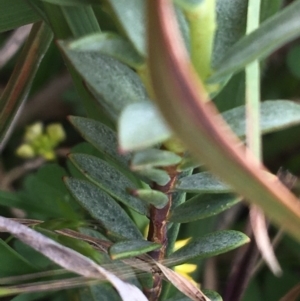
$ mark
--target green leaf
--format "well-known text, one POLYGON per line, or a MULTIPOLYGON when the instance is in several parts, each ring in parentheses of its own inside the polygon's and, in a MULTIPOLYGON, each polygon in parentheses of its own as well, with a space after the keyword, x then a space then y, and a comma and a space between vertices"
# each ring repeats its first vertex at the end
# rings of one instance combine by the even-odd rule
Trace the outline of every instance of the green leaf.
MULTIPOLYGON (((0 259, 1 263, 0 276, 3 277, 13 276, 20 275, 28 273, 32 273, 37 271, 31 263, 24 258, 14 250, 1 239, 0 240, 0 259)), ((34 263, 34 260, 31 261, 34 263)))
POLYGON ((213 175, 209 172, 201 172, 196 174, 195 174, 182 178, 176 183, 175 188, 176 190, 181 191, 197 193, 219 193, 230 192, 232 189, 221 181, 219 180, 213 175))
POLYGON ((295 1, 277 14, 263 22, 259 28, 243 38, 232 47, 215 67, 216 72, 209 80, 209 82, 213 82, 217 81, 224 76, 243 69, 247 64, 254 60, 259 60, 265 57, 286 43, 296 38, 300 35, 300 1, 295 1))
POLYGON ((167 184, 170 180, 170 177, 166 171, 160 169, 148 168, 150 169, 145 169, 137 171, 136 173, 145 178, 149 179, 149 180, 157 183, 158 185, 163 186, 167 184))
POLYGON ((212 290, 204 289, 201 291, 212 301, 223 301, 222 297, 216 292, 212 290))
POLYGON ((283 4, 283 1, 285 0, 263 0, 261 1, 260 16, 260 21, 261 23, 267 19, 269 18, 280 10, 283 4))
MULTIPOLYGON (((204 294, 212 301, 223 301, 222 297, 216 292, 211 290, 205 289, 201 289, 204 294)), ((165 301, 191 301, 191 299, 180 292, 181 293, 177 293, 172 299, 168 299, 165 301)))
MULTIPOLYGON (((261 132, 264 134, 287 128, 300 123, 300 105, 295 102, 290 101, 286 100, 276 100, 274 101, 265 101, 261 103, 261 132)), ((245 124, 246 120, 245 113, 245 107, 241 106, 230 110, 223 113, 222 116, 229 125, 234 132, 240 137, 245 137, 245 124)))
POLYGON ((125 65, 116 60, 111 57, 102 54, 90 52, 81 52, 69 50, 67 46, 62 42, 58 42, 59 46, 66 56, 69 62, 81 76, 95 97, 112 119, 117 119, 123 109, 129 104, 134 103, 149 101, 146 91, 139 77, 135 72, 125 65))
POLYGON ((227 51, 245 34, 247 15, 247 1, 241 0, 217 0, 216 4, 217 16, 217 29, 215 35, 212 62, 213 67, 222 60, 227 51))
POLYGON ((89 183, 89 182, 72 178, 65 178, 64 180, 67 187, 73 195, 78 201, 91 215, 93 217, 99 221, 108 231, 128 239, 141 239, 142 235, 129 217, 117 202, 108 195, 93 184, 89 183))
POLYGON ((47 2, 52 4, 56 4, 62 6, 85 6, 93 4, 99 4, 99 1, 97 0, 42 0, 43 2, 47 2))
POLYGON ((122 259, 136 256, 155 250, 161 247, 161 245, 159 244, 143 240, 128 240, 124 241, 118 242, 112 245, 109 250, 110 257, 114 260, 118 259, 122 259))
POLYGON ((136 189, 137 187, 125 176, 121 172, 117 170, 106 162, 96 157, 88 155, 82 154, 71 154, 69 157, 75 166, 91 181, 111 196, 115 198, 119 201, 141 214, 147 215, 148 211, 147 205, 140 200, 134 197, 127 192, 128 189, 136 189))
POLYGON ((108 55, 135 69, 139 68, 140 66, 144 64, 144 58, 141 57, 132 46, 126 39, 114 33, 106 32, 101 33, 89 35, 71 42, 68 45, 69 49, 72 50, 85 52, 88 51, 93 52, 97 52, 108 55))
POLYGON ((61 9, 67 23, 72 33, 75 38, 78 38, 85 35, 97 32, 100 32, 100 28, 92 8, 91 6, 84 6, 80 7, 72 6, 64 7, 64 5, 61 9))
POLYGON ((135 196, 149 204, 151 204, 157 208, 160 209, 164 207, 168 202, 168 196, 165 194, 159 191, 150 189, 136 189, 138 190, 133 190, 131 193, 135 196))
POLYGON ((22 0, 13 0, 15 1, 7 0, 0 0, 0 32, 8 31, 27 24, 34 23, 40 20, 39 15, 35 13, 35 12, 26 1, 22 0))
POLYGON ((203 195, 198 195, 190 199, 186 202, 180 205, 173 210, 169 218, 170 222, 183 223, 189 222, 205 218, 216 215, 230 208, 242 199, 232 194, 205 194, 203 195))
POLYGON ((122 113, 119 120, 119 129, 118 133, 119 137, 119 143, 121 150, 125 152, 128 151, 146 149, 144 148, 150 147, 157 143, 164 141, 171 137, 171 132, 161 116, 157 109, 153 104, 149 102, 139 103, 129 105, 122 113))
POLYGON ((141 56, 146 57, 146 31, 145 27, 146 23, 146 9, 144 0, 106 0, 107 3, 112 11, 112 13, 117 20, 117 22, 121 27, 121 31, 124 32, 127 37, 141 56))
POLYGON ((219 231, 208 234, 202 237, 197 238, 193 239, 184 246, 175 252, 167 259, 171 262, 172 266, 178 265, 186 262, 192 259, 199 258, 205 258, 214 256, 230 251, 239 247, 250 241, 248 237, 244 234, 237 231, 229 230, 227 231, 219 231))
POLYGON ((49 27, 43 23, 38 23, 33 25, 32 29, 18 60, 13 72, 0 98, 0 149, 4 147, 5 139, 7 139, 10 133, 11 126, 16 118, 20 108, 26 100, 31 87, 32 82, 35 76, 41 62, 52 40, 52 33, 49 27))
POLYGON ((76 203, 64 185, 62 179, 66 175, 66 171, 61 167, 55 164, 47 164, 39 169, 36 173, 27 176, 24 181, 24 189, 17 194, 23 202, 25 209, 31 217, 43 219, 56 218, 63 218, 71 220, 79 220, 81 217, 76 209, 76 203))
POLYGON ((71 116, 69 120, 72 124, 82 136, 84 139, 90 143, 102 153, 110 159, 117 163, 121 163, 125 166, 128 166, 130 157, 131 156, 121 155, 118 152, 118 144, 116 134, 114 131, 100 122, 88 118, 71 116))
POLYGON ((106 283, 102 283, 98 285, 94 285, 81 289, 79 294, 80 298, 80 301, 94 301, 98 300, 105 301, 121 301, 120 297, 112 286, 106 283))
POLYGON ((157 149, 148 149, 141 151, 134 154, 132 159, 131 162, 131 169, 136 170, 140 170, 149 168, 154 167, 160 167, 173 165, 178 164, 181 160, 182 158, 178 155, 170 151, 168 151, 157 149))

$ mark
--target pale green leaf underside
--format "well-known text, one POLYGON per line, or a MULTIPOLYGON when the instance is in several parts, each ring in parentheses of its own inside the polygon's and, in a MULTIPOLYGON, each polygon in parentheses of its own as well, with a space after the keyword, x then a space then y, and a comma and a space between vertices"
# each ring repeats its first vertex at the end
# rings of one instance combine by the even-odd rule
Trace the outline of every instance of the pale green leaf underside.
MULTIPOLYGON (((157 143, 160 143, 171 137, 171 132, 153 104, 145 103, 128 105, 121 115, 119 123, 119 143, 122 150, 127 151, 138 150, 152 146, 157 143)), ((287 100, 269 100, 261 103, 261 133, 264 134, 283 129, 300 123, 300 105, 294 102, 287 100)), ((240 106, 227 111, 221 114, 236 135, 242 138, 245 136, 245 106, 240 106)))
POLYGON ((122 151, 126 151, 139 150, 144 149, 167 139, 171 136, 171 132, 166 124, 163 120, 160 114, 157 109, 153 104, 149 102, 143 103, 138 103, 130 105, 123 111, 120 117, 119 122, 119 144, 122 151))
POLYGON ((102 33, 89 35, 69 43, 68 46, 71 50, 80 51, 85 52, 83 51, 97 52, 109 55, 120 61, 125 64, 131 66, 129 67, 137 68, 144 63, 144 58, 141 57, 132 46, 126 39, 114 33, 104 32, 102 33))
POLYGON ((232 190, 229 186, 225 184, 220 180, 219 180, 213 175, 209 172, 202 172, 195 174, 185 177, 181 179, 176 183, 175 188, 176 190, 181 191, 196 193, 222 193, 229 192, 232 190))
POLYGON ((242 199, 232 194, 205 194, 203 195, 198 195, 190 199, 186 202, 180 205, 173 210, 169 218, 170 222, 185 223, 193 221, 210 217, 218 214, 230 208, 242 199))
MULTIPOLYGON (((300 105, 295 102, 286 100, 277 100, 275 101, 265 101, 261 103, 261 132, 264 134, 272 132, 286 128, 300 123, 300 105)), ((222 116, 236 134, 237 136, 241 137, 245 137, 245 122, 246 124, 245 110, 244 105, 225 112, 222 116)))
POLYGON ((142 177, 155 182, 159 185, 162 186, 166 185, 170 180, 170 177, 166 171, 159 169, 151 168, 147 168, 149 169, 145 169, 137 171, 135 172, 138 174, 142 177))
POLYGON ((197 238, 192 240, 186 245, 172 254, 168 259, 172 260, 172 265, 178 265, 186 262, 192 259, 199 258, 205 258, 215 256, 229 251, 239 247, 249 242, 249 238, 244 234, 240 232, 231 230, 225 231, 220 231, 208 234, 202 237, 197 238))
POLYGON ((224 76, 243 69, 247 64, 254 60, 259 60, 265 57, 283 45, 299 36, 300 34, 300 1, 296 1, 291 4, 280 12, 262 23, 259 28, 243 38, 235 44, 215 67, 216 72, 209 80, 209 82, 217 81, 224 76))
POLYGON ((142 235, 129 217, 117 202, 107 194, 96 186, 86 181, 80 180, 73 178, 65 178, 65 184, 72 194, 85 209, 90 213, 92 217, 99 221, 108 231, 128 239, 141 239, 142 235))
POLYGON ((146 27, 145 29, 146 21, 146 8, 144 0, 106 0, 118 22, 122 28, 122 30, 126 35, 136 49, 142 56, 146 57, 146 27))
POLYGON ((137 256, 151 251, 159 248, 161 245, 149 241, 143 240, 128 240, 124 241, 118 242, 112 245, 109 250, 109 255, 110 255, 112 259, 122 259, 137 256))
POLYGON ((168 196, 162 192, 156 190, 148 189, 140 189, 136 190, 132 193, 135 195, 145 202, 151 204, 157 208, 160 209, 164 207, 168 202, 168 196))
POLYGON ((149 101, 146 91, 139 77, 135 72, 125 65, 111 57, 103 54, 92 52, 80 52, 68 49, 68 47, 61 41, 59 45, 70 62, 85 82, 95 97, 112 119, 117 119, 124 108, 130 104, 134 103, 147 102, 149 101))
POLYGON ((168 166, 177 164, 181 161, 181 157, 172 152, 158 149, 147 149, 142 151, 134 153, 131 163, 131 169, 135 170, 139 170, 147 168, 168 166))
POLYGON ((111 196, 141 214, 147 215, 148 211, 148 205, 145 204, 140 200, 134 197, 127 192, 128 189, 136 189, 137 187, 125 176, 121 172, 117 170, 106 162, 94 156, 82 154, 71 154, 69 157, 73 164, 82 172, 84 176, 95 184, 111 196))

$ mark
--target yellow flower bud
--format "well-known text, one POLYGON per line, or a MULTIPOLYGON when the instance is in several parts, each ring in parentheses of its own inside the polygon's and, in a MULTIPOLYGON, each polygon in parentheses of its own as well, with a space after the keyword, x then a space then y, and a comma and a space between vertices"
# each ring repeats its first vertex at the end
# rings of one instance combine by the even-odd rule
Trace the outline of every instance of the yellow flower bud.
POLYGON ((36 155, 34 149, 28 144, 22 144, 16 151, 16 155, 22 158, 32 158, 36 155))
POLYGON ((46 132, 49 137, 49 138, 53 145, 56 145, 66 139, 66 134, 61 124, 57 123, 54 123, 49 125, 46 128, 46 132))
POLYGON ((26 142, 30 142, 34 140, 39 136, 42 134, 43 130, 43 124, 41 122, 37 122, 32 125, 27 127, 26 130, 24 137, 24 138, 26 142))

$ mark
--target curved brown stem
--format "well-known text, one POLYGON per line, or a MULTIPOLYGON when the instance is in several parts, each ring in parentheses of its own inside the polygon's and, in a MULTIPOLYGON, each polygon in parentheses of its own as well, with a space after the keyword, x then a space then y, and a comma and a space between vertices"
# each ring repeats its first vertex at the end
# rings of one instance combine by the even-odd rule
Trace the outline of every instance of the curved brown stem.
POLYGON ((171 2, 166 0, 148 0, 148 8, 149 22, 148 27, 149 65, 153 86, 157 97, 156 101, 161 111, 169 124, 198 160, 204 162, 208 167, 248 200, 261 207, 272 220, 281 226, 300 242, 300 208, 298 200, 277 178, 268 176, 263 166, 262 167, 252 155, 245 157, 246 149, 232 132, 221 118, 213 105, 207 101, 207 96, 201 83, 190 63, 182 42, 180 36, 171 2))

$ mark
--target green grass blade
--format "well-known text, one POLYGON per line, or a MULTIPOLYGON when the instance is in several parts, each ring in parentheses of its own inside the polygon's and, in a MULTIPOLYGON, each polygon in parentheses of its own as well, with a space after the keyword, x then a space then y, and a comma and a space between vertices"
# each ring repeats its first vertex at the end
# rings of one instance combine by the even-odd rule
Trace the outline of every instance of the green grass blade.
POLYGON ((0 32, 7 31, 21 26, 39 21, 41 19, 37 13, 23 0, 13 0, 15 1, 7 0, 0 0, 0 32))
POLYGON ((61 7, 61 8, 66 21, 67 22, 72 33, 75 38, 81 37, 85 35, 93 33, 100 32, 100 28, 97 20, 91 6, 75 7, 77 6, 63 7, 65 6, 61 7))

